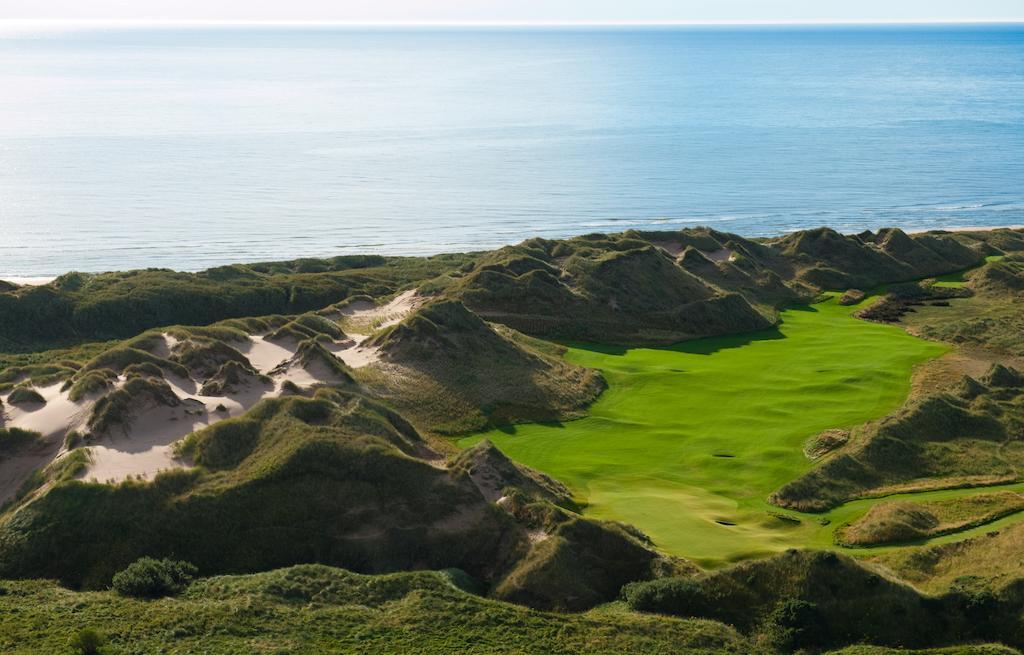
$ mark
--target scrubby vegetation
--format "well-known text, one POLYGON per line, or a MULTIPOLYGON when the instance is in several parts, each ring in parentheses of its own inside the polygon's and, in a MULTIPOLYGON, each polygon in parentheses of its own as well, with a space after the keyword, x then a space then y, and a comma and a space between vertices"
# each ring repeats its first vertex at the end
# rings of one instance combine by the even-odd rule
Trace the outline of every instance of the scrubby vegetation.
POLYGON ((117 593, 123 596, 139 598, 156 598, 179 594, 194 580, 196 568, 188 562, 176 561, 169 559, 158 560, 144 556, 113 576, 112 587, 117 593))
POLYGON ((0 616, 5 617, 0 635, 0 650, 11 655, 49 655, 66 651, 69 634, 86 628, 103 635, 111 653, 154 652, 181 654, 198 652, 219 655, 266 651, 306 655, 362 653, 444 655, 455 652, 471 655, 530 653, 562 653, 566 655, 617 655, 640 652, 655 655, 758 655, 762 650, 730 628, 716 622, 647 616, 617 609, 601 610, 579 615, 557 615, 481 598, 461 590, 455 583, 464 577, 456 572, 425 571, 368 577, 329 567, 306 565, 251 575, 215 577, 198 581, 178 598, 152 601, 124 598, 110 592, 72 592, 45 581, 5 582, 8 593, 0 596, 0 616))
POLYGON ((9 456, 15 454, 40 442, 41 436, 38 432, 30 431, 15 427, 8 428, 0 428, 0 457, 9 456))
POLYGON ((790 551, 769 559, 742 563, 727 569, 689 578, 668 578, 628 585, 623 592, 629 606, 637 610, 684 617, 701 617, 722 621, 787 653, 800 648, 820 649, 855 643, 922 648, 974 640, 989 641, 996 639, 1018 646, 1022 639, 1018 604, 1011 599, 995 596, 982 598, 957 592, 935 597, 923 595, 908 586, 892 581, 846 557, 834 553, 790 551))
POLYGON ((0 295, 0 346, 5 350, 25 350, 62 341, 71 342, 130 337, 155 326, 180 324, 205 325, 222 319, 297 313, 318 309, 355 294, 386 295, 408 284, 426 280, 455 269, 470 260, 471 256, 454 254, 423 258, 351 256, 328 259, 225 266, 193 274, 157 269, 101 274, 68 273, 48 285, 21 288, 0 295))

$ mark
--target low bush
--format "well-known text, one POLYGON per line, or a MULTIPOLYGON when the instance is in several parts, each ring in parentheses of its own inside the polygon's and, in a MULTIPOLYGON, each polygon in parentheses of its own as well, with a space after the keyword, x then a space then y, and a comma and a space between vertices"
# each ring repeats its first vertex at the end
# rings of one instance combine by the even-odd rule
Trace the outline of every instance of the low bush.
POLYGON ((76 655, 100 655, 105 652, 103 647, 106 641, 102 634, 91 628, 85 628, 75 633, 71 638, 69 644, 72 652, 76 655))
POLYGON ((188 562, 165 559, 159 560, 144 556, 113 576, 112 587, 119 595, 140 598, 157 598, 177 594, 184 590, 194 579, 197 569, 188 562))
POLYGON ((39 442, 41 438, 41 433, 30 431, 15 427, 9 428, 0 428, 0 456, 14 453, 35 444, 39 442))

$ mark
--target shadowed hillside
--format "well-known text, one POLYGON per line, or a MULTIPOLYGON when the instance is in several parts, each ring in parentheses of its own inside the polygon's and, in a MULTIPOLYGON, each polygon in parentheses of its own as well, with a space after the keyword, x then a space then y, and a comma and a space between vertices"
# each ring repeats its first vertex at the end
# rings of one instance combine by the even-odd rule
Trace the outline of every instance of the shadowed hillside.
POLYGON ((363 371, 362 379, 399 409, 433 432, 456 433, 519 421, 555 421, 578 416, 606 387, 599 372, 570 364, 561 359, 563 348, 523 336, 503 326, 488 324, 457 301, 441 300, 427 304, 403 321, 372 338, 367 344, 379 351, 380 363, 363 371))
POLYGON ((952 593, 937 597, 925 596, 910 587, 887 578, 845 556, 822 552, 790 551, 769 559, 749 562, 691 578, 668 578, 632 584, 623 589, 628 604, 636 610, 676 616, 710 618, 735 626, 743 633, 756 635, 784 653, 806 648, 814 651, 843 644, 859 643, 920 648, 974 640, 1001 639, 1007 643, 1019 645, 1024 637, 1018 619, 1019 607, 1012 601, 995 597, 978 598, 970 594, 952 593))
POLYGON ((965 376, 957 393, 940 393, 923 398, 878 423, 858 429, 845 447, 834 452, 808 474, 778 490, 770 499, 775 504, 803 511, 822 511, 854 498, 900 491, 990 484, 1019 480, 1024 454, 1019 439, 1024 422, 1024 377, 1017 370, 995 365, 979 381, 965 376))

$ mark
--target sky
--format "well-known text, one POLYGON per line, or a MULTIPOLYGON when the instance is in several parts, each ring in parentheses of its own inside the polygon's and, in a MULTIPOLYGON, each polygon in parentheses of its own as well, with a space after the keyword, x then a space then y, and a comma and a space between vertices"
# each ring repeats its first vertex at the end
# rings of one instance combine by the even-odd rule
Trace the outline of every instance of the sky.
POLYGON ((1024 0, 87 0, 0 0, 0 20, 21 19, 37 20, 310 21, 369 23, 636 23, 711 22, 913 22, 1024 21, 1024 0))

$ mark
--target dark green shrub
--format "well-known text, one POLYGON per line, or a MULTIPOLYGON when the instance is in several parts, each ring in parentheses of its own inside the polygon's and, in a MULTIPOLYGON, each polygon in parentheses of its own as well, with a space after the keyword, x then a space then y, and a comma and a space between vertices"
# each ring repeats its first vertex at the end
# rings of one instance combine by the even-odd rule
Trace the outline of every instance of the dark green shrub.
POLYGON ((157 598, 170 595, 174 595, 183 591, 194 578, 197 571, 193 565, 187 562, 167 559, 158 560, 144 556, 113 576, 112 587, 120 595, 139 598, 157 598))
POLYGON ((623 588, 623 594, 627 603, 631 609, 638 611, 681 616, 707 616, 711 610, 708 605, 704 590, 697 581, 686 578, 671 577, 629 584, 623 588))
POLYGON ((815 603, 797 599, 787 599, 778 605, 768 617, 765 623, 765 632, 770 643, 783 652, 791 652, 796 649, 826 645, 829 639, 826 625, 815 603))
POLYGON ((103 646, 105 642, 105 638, 100 633, 93 629, 89 628, 85 628, 75 633, 71 638, 69 645, 73 653, 77 655, 99 655, 104 652, 103 646))

